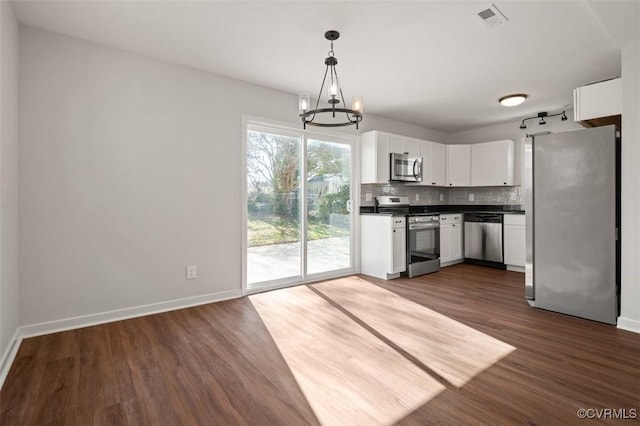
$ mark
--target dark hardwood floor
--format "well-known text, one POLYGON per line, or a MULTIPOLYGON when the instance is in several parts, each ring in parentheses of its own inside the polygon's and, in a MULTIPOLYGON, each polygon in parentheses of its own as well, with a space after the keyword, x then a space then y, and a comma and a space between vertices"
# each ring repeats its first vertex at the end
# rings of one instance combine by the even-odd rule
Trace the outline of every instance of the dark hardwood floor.
MULTIPOLYGON (((308 327, 309 338, 303 350, 314 351, 314 344, 335 333, 357 345, 360 338, 368 349, 383 343, 386 351, 372 350, 361 355, 360 364, 379 356, 396 356, 434 378, 437 388, 421 405, 412 408, 393 421, 410 425, 456 424, 525 425, 591 424, 640 424, 640 335, 595 322, 530 308, 524 300, 523 274, 463 264, 449 267, 437 273, 410 279, 403 278, 387 282, 364 276, 309 285, 307 291, 291 292, 277 303, 302 294, 323 306, 323 317, 337 315, 331 328, 308 327), (447 373, 420 362, 429 351, 415 353, 391 333, 399 329, 397 315, 387 321, 396 329, 384 330, 384 312, 372 310, 378 322, 366 320, 364 311, 339 301, 343 284, 357 290, 358 283, 377 286, 371 297, 378 297, 380 288, 390 291, 399 307, 415 301, 427 315, 436 315, 512 349, 460 382, 447 380, 447 373), (578 409, 622 409, 599 419, 579 419, 578 409), (615 419, 622 413, 635 419, 615 419), (357 329, 357 337, 344 334, 357 329)), ((285 349, 288 333, 266 325, 261 316, 285 289, 260 295, 259 299, 244 298, 49 335, 24 340, 0 394, 0 425, 110 425, 264 424, 287 425, 316 424, 322 421, 313 395, 299 377, 301 366, 285 349)), ((451 356, 476 358, 472 341, 467 348, 445 326, 439 325, 438 345, 452 343, 451 356)), ((356 417, 345 418, 343 424, 366 424, 356 417)), ((292 317, 290 326, 300 331, 301 323, 292 317)), ((274 308, 281 325, 285 313, 274 308)), ((404 405, 403 400, 390 393, 388 398, 404 405)), ((427 336, 435 336, 426 322, 427 336)), ((331 370, 331 365, 322 365, 322 370, 331 370)), ((301 309, 300 315, 313 315, 301 309)), ((325 358, 339 359, 340 354, 325 358)))

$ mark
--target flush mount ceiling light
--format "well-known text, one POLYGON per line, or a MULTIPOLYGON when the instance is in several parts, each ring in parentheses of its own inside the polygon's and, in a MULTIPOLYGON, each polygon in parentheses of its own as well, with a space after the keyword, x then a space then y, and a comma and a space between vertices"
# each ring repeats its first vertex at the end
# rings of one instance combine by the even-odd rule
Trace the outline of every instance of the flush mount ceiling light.
POLYGON ((345 107, 338 107, 339 104, 346 105, 335 67, 338 63, 333 51, 333 42, 338 39, 340 35, 338 31, 330 30, 325 33, 325 38, 330 41, 331 47, 325 62, 326 68, 322 83, 315 107, 314 109, 310 109, 310 98, 308 94, 299 94, 299 115, 303 123, 303 126, 306 130, 306 125, 325 127, 337 127, 355 125, 358 129, 358 123, 362 121, 363 102, 361 96, 354 96, 350 110, 345 107), (320 108, 320 99, 326 83, 327 85, 329 107, 324 108, 320 108), (326 117, 331 114, 332 121, 316 121, 316 118, 326 117))
POLYGON ((516 106, 521 104, 527 99, 528 95, 524 94, 511 94, 513 95, 508 95, 500 98, 499 101, 500 104, 506 107, 511 107, 516 106))
POLYGON ((561 115, 561 121, 566 121, 568 118, 564 109, 563 111, 555 114, 549 114, 546 112, 539 112, 536 116, 530 117, 523 119, 521 125, 518 127, 521 129, 527 129, 526 122, 528 120, 535 119, 539 119, 538 125, 545 125, 546 123, 545 118, 555 117, 561 115))

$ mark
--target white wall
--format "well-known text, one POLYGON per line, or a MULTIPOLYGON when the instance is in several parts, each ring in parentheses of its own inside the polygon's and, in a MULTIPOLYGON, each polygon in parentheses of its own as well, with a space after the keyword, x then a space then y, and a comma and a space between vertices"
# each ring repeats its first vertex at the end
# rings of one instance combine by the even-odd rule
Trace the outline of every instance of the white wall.
MULTIPOLYGON (((242 113, 293 123, 297 128, 297 96, 280 92, 92 43, 32 28, 20 26, 20 183, 21 197, 20 248, 21 324, 28 325, 186 298, 196 302, 241 294, 241 176, 242 113), (198 264, 198 279, 185 281, 185 265, 198 264)), ((367 115, 360 131, 375 128, 427 138, 445 138, 441 133, 367 115)), ((55 328, 55 324, 42 326, 39 330, 55 328)))
POLYGON ((0 357, 0 375, 5 374, 7 365, 1 365, 9 356, 11 340, 18 326, 19 320, 18 279, 18 114, 18 25, 10 2, 0 1, 0 194, 6 190, 6 207, 0 200, 0 357))
POLYGON ((622 49, 623 105, 622 134, 622 239, 622 290, 621 315, 618 327, 640 332, 640 253, 640 99, 640 39, 622 49))

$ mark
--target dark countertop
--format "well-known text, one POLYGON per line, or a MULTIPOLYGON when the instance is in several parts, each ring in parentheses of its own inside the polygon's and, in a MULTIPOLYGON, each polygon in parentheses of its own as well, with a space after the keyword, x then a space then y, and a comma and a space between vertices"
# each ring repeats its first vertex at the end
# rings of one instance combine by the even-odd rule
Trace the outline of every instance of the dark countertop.
MULTIPOLYGON (((513 214, 524 214, 525 212, 520 205, 431 205, 427 206, 420 205, 422 206, 410 206, 410 214, 431 213, 490 213, 513 214)), ((360 214, 377 214, 374 206, 360 206, 360 214)), ((390 213, 379 213, 381 214, 394 215, 390 213)))

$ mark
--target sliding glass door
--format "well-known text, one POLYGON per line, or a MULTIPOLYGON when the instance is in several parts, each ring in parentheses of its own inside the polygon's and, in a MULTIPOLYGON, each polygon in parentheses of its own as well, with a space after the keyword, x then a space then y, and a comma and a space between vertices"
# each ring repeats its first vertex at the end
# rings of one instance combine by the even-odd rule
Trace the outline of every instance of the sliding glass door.
POLYGON ((354 271, 352 226, 353 222, 351 204, 353 189, 351 182, 353 164, 352 157, 353 143, 351 139, 256 124, 248 124, 246 134, 246 211, 245 266, 246 288, 248 292, 281 287, 337 275, 350 273, 354 271))

